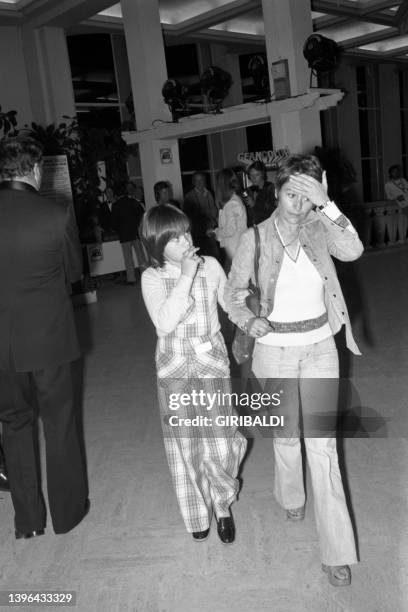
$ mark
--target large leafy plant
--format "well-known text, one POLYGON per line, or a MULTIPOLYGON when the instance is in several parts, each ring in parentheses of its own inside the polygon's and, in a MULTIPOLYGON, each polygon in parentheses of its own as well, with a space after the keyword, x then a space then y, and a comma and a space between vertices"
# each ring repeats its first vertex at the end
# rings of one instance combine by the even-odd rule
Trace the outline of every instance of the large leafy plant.
POLYGON ((3 112, 0 105, 0 137, 13 136, 17 135, 18 131, 16 125, 17 127, 17 118, 16 120, 17 111, 13 110, 7 112, 3 112))

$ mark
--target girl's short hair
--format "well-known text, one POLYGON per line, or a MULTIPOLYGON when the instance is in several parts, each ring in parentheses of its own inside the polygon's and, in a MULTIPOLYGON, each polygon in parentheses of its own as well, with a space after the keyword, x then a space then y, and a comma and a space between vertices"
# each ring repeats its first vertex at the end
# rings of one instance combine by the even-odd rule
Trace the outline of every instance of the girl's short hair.
POLYGON ((234 170, 230 168, 225 168, 218 172, 216 179, 216 193, 218 201, 223 204, 227 202, 236 191, 237 193, 240 189, 239 181, 237 176, 234 170))
POLYGON ((144 215, 141 223, 140 232, 141 238, 149 256, 152 267, 161 267, 165 265, 164 250, 167 244, 170 240, 190 231, 190 222, 187 216, 180 210, 176 207, 170 204, 164 204, 159 206, 155 206, 149 209, 144 215))
POLYGON ((317 157, 313 155, 291 155, 279 164, 278 170, 276 175, 275 186, 277 191, 279 191, 285 183, 289 180, 291 176, 298 174, 305 174, 314 178, 318 181, 322 183, 322 168, 317 157))

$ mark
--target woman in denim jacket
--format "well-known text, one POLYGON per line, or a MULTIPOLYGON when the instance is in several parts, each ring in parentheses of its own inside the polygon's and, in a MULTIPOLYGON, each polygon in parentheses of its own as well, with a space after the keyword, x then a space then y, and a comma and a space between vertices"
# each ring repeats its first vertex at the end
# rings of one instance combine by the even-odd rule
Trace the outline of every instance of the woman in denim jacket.
POLYGON ((255 245, 254 232, 250 229, 243 235, 234 257, 225 293, 226 306, 231 320, 256 339, 252 367, 253 372, 267 392, 279 389, 281 400, 280 413, 285 416, 285 427, 274 439, 275 472, 274 493, 277 500, 286 511, 287 519, 295 522, 304 518, 305 497, 300 437, 304 437, 307 460, 310 469, 314 498, 315 516, 320 540, 323 568, 333 586, 346 586, 352 581, 349 565, 357 562, 354 536, 344 494, 336 448, 335 425, 338 396, 338 357, 333 336, 345 325, 347 347, 355 354, 361 354, 353 338, 349 317, 332 258, 350 262, 361 256, 364 247, 350 222, 328 198, 326 180, 318 160, 313 156, 294 155, 281 164, 276 179, 277 208, 269 218, 258 226, 260 235, 259 282, 261 290, 261 310, 259 318, 254 316, 245 303, 249 279, 254 280, 254 259, 255 245))

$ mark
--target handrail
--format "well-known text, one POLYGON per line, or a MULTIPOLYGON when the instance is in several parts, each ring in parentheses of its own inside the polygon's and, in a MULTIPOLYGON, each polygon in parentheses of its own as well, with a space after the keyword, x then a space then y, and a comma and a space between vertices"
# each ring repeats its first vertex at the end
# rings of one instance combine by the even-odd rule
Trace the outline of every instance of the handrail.
POLYGON ((408 244, 408 217, 405 213, 408 209, 403 209, 394 201, 385 200, 374 202, 365 202, 343 207, 345 213, 350 219, 357 230, 366 250, 387 248, 398 245, 404 244, 408 244))

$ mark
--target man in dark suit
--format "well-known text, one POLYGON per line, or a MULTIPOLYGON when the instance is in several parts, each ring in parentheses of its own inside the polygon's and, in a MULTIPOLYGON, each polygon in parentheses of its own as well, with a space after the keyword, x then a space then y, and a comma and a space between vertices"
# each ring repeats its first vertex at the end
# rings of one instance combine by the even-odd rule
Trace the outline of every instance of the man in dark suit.
POLYGON ((200 254, 205 255, 210 255, 220 260, 220 252, 217 241, 209 232, 218 226, 218 216, 219 212, 214 200, 212 193, 206 188, 206 175, 200 172, 195 172, 192 177, 192 189, 185 194, 184 201, 184 211, 191 221, 191 229, 194 245, 200 248, 200 254))
POLYGON ((126 185, 125 192, 113 203, 111 216, 112 224, 118 235, 122 250, 126 272, 126 285, 136 285, 135 265, 134 264, 132 250, 135 252, 139 268, 141 273, 146 266, 144 252, 139 237, 139 225, 144 214, 144 210, 141 199, 141 189, 131 182, 126 185))
POLYGON ((89 506, 85 460, 79 433, 79 420, 73 394, 71 363, 80 356, 68 286, 82 276, 79 242, 69 207, 38 195, 42 170, 42 147, 32 138, 16 137, 0 141, 0 419, 3 423, 3 442, 12 499, 15 511, 15 538, 26 538, 43 534, 46 521, 46 509, 40 485, 39 462, 35 433, 37 408, 43 423, 45 442, 49 508, 55 533, 66 533, 78 524, 87 513, 89 506))

